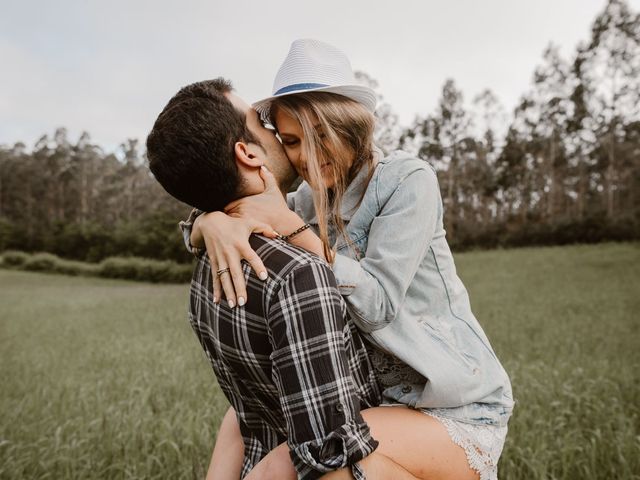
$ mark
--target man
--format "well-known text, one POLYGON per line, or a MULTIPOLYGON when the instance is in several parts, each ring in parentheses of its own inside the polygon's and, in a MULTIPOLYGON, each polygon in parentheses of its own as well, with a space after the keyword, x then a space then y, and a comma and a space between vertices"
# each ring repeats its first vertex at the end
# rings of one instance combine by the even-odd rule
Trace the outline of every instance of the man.
MULTIPOLYGON (((208 257, 204 256, 197 262, 191 286, 190 321, 213 367, 222 390, 235 410, 244 446, 242 477, 246 476, 269 452, 284 442, 288 444, 292 461, 299 478, 318 478, 326 473, 349 466, 355 478, 365 478, 357 462, 371 454, 377 445, 360 413, 360 409, 380 404, 380 393, 362 341, 352 323, 347 320, 345 307, 330 269, 325 262, 285 241, 253 236, 250 241, 268 271, 268 278, 261 281, 247 264, 244 269, 248 301, 238 298, 239 307, 213 298, 213 281, 208 257)), ((147 140, 150 168, 163 187, 176 198, 201 210, 216 211, 240 197, 259 193, 265 189, 263 165, 267 165, 284 192, 296 177, 274 133, 263 126, 255 112, 233 93, 229 82, 218 79, 189 85, 178 92, 161 112, 147 140)), ((218 278, 230 273, 219 265, 218 278)))

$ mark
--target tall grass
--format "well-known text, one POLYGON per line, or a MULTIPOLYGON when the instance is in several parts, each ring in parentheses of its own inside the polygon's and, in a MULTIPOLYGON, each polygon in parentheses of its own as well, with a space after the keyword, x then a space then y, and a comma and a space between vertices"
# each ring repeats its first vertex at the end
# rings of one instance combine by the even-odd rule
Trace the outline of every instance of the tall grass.
POLYGON ((98 478, 121 479, 182 479, 203 477, 218 423, 227 406, 214 381, 212 373, 186 320, 188 286, 162 286, 120 281, 59 276, 12 271, 0 271, 0 412, 0 479, 79 479, 98 478))
POLYGON ((640 297, 640 243, 529 249, 467 253, 457 256, 456 261, 462 277, 469 288, 473 307, 511 378, 517 403, 500 466, 500 477, 506 479, 640 479, 640 297))
MULTIPOLYGON (((108 479, 203 478, 218 424, 227 406, 186 318, 188 291, 187 285, 154 285, 112 280, 49 275, 0 269, 0 479, 108 479)), ((500 466, 501 479, 640 479, 640 351, 640 244, 603 245, 464 253, 455 257, 461 275, 470 290, 472 305, 512 379, 517 403, 500 466)))

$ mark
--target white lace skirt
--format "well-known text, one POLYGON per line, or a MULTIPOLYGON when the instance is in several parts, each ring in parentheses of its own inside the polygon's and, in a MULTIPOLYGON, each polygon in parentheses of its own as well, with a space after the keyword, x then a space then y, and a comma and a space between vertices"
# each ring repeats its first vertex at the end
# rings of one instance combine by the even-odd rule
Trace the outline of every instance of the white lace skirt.
MULTIPOLYGON (((507 434, 508 426, 481 425, 467 423, 447 417, 447 409, 420 409, 425 413, 435 418, 443 424, 453 442, 464 450, 470 467, 479 474, 481 480, 497 480, 497 467, 507 434)), ((370 358, 383 389, 397 385, 401 382, 409 384, 418 384, 423 383, 427 380, 406 364, 393 356, 374 347, 370 347, 369 352, 370 358)), ((398 403, 384 403, 380 406, 391 406, 404 405, 398 403)))
POLYGON ((507 433, 508 427, 504 426, 483 425, 471 424, 449 418, 441 414, 439 409, 422 409, 423 412, 438 420, 443 424, 454 443, 464 449, 470 467, 479 474, 480 480, 497 480, 497 471, 498 461, 502 452, 507 433))

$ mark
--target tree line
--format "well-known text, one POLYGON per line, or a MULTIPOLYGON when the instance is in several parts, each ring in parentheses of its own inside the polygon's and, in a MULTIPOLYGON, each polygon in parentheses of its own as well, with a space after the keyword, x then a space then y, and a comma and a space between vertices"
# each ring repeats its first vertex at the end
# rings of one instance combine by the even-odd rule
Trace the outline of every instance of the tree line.
POLYGON ((378 137, 387 148, 400 147, 432 162, 438 171, 446 212, 446 230, 456 246, 482 246, 567 243, 639 238, 640 215, 640 16, 622 0, 609 0, 592 25, 590 39, 579 44, 571 59, 562 58, 558 47, 552 44, 545 49, 542 60, 535 70, 531 84, 512 114, 505 134, 499 134, 503 109, 495 95, 488 89, 473 99, 473 111, 465 110, 462 93, 451 79, 445 82, 436 112, 417 118, 409 128, 401 128, 388 105, 384 109, 378 137))
POLYGON ((75 144, 69 141, 66 130, 61 128, 51 138, 45 135, 38 140, 30 152, 22 142, 8 148, 0 148, 0 250, 47 251, 66 258, 95 262, 111 256, 134 256, 176 260, 183 263, 189 260, 178 234, 177 221, 188 214, 189 208, 170 197, 154 179, 147 166, 137 140, 129 140, 113 153, 105 153, 85 132, 75 144))
MULTIPOLYGON (((640 239, 640 14, 633 12, 624 0, 609 0, 593 23, 589 40, 580 43, 570 59, 563 58, 557 46, 549 45, 533 75, 533 79, 514 111, 508 117, 495 94, 488 89, 473 98, 470 108, 453 80, 446 80, 434 113, 416 117, 410 126, 401 126, 391 106, 380 96, 376 142, 385 150, 402 148, 432 163, 438 172, 446 214, 446 230, 453 248, 510 246, 640 239)), ((176 226, 177 220, 186 216, 188 208, 169 197, 149 173, 144 153, 136 140, 128 140, 114 153, 105 152, 85 133, 73 144, 64 129, 58 129, 52 137, 45 135, 29 150, 23 143, 0 147, 0 250, 48 251, 67 258, 95 261, 114 255, 130 255, 188 261, 176 226)), ((362 72, 359 78, 376 88, 375 81, 362 72)))

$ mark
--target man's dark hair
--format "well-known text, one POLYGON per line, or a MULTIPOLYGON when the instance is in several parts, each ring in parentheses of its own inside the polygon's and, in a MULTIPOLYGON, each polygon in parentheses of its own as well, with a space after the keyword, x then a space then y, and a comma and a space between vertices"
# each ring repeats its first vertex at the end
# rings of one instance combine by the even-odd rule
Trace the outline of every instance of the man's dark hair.
POLYGON ((207 211, 222 210, 226 204, 238 197, 241 178, 235 160, 234 144, 238 141, 259 143, 247 128, 245 114, 237 110, 225 95, 233 89, 230 81, 221 78, 193 83, 182 88, 168 103, 157 118, 146 142, 149 166, 155 177, 168 193, 191 206, 207 211))

